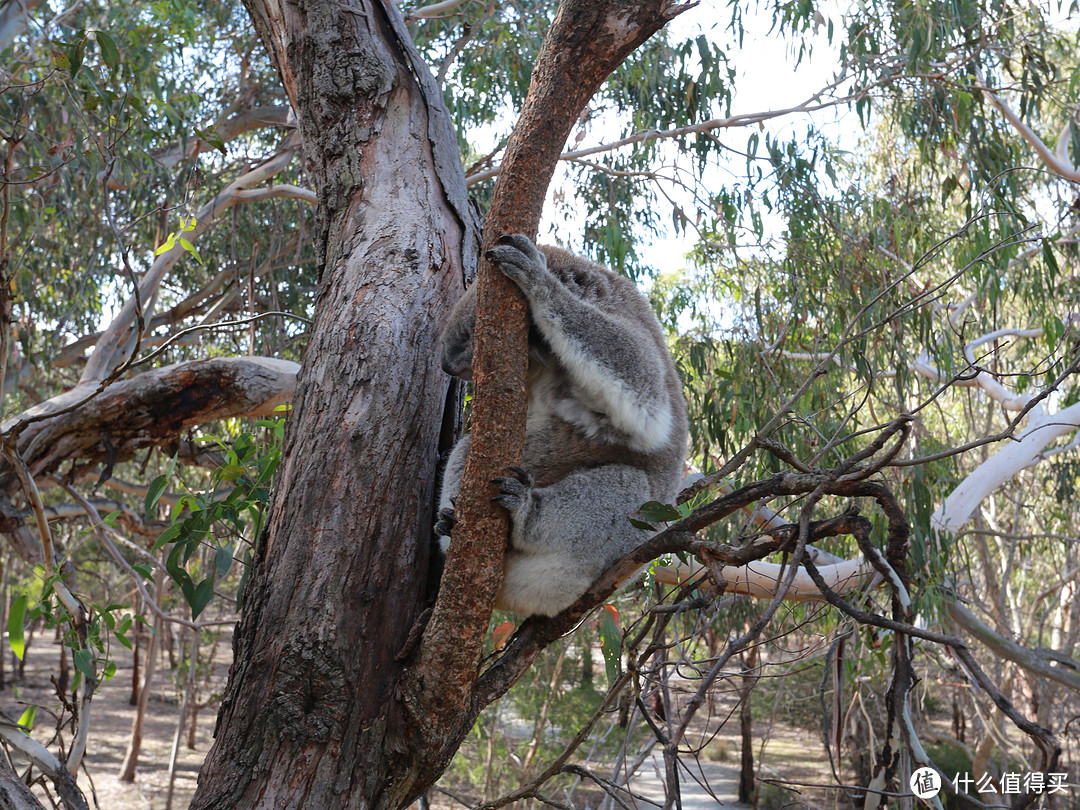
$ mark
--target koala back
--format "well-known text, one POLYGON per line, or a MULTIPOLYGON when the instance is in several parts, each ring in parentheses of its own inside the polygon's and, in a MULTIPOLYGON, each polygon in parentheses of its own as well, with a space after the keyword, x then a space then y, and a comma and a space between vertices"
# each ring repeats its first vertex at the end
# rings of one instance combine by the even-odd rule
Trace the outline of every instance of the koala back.
POLYGON ((547 344, 540 329, 531 325, 530 343, 539 361, 530 365, 529 410, 524 463, 539 484, 553 484, 575 470, 623 463, 647 472, 652 490, 648 499, 671 502, 683 475, 688 432, 687 416, 681 381, 667 346, 666 337, 647 299, 629 279, 560 247, 537 246, 546 259, 547 268, 567 290, 608 317, 617 319, 640 345, 645 361, 635 368, 617 368, 626 357, 595 341, 589 346, 599 367, 609 367, 614 376, 637 378, 626 394, 627 398, 646 399, 670 413, 669 430, 663 435, 637 435, 612 425, 601 402, 567 373, 564 362, 547 344))

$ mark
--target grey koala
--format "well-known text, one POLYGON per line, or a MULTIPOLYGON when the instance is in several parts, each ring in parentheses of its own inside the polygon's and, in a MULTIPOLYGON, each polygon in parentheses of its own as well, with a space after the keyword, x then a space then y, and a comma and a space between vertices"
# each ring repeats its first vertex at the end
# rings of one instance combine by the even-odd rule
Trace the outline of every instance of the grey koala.
MULTIPOLYGON (((683 477, 688 421, 681 385, 660 326, 647 300, 628 279, 558 247, 537 247, 524 235, 503 236, 488 255, 498 269, 520 288, 528 302, 530 320, 527 423, 522 466, 497 481, 501 494, 494 500, 510 511, 511 525, 503 585, 495 607, 523 615, 555 615, 576 601, 612 562, 650 538, 651 532, 634 527, 627 518, 650 499, 670 504, 683 477)), ((442 334, 442 366, 450 375, 471 379, 476 297, 475 284, 459 299, 442 334)), ((444 470, 436 535, 445 554, 453 525, 453 504, 458 494, 470 437, 465 436, 454 446, 444 470)))

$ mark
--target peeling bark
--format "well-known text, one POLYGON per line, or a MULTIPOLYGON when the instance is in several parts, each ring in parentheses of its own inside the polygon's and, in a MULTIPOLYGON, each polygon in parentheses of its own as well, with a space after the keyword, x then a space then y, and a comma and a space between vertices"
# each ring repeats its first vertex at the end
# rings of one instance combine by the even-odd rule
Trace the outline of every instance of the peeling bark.
MULTIPOLYGON (((5 435, 17 429, 19 453, 35 478, 54 472, 67 460, 91 465, 108 458, 113 462, 131 459, 137 450, 175 440, 186 428, 223 418, 267 415, 292 398, 298 366, 293 362, 268 358, 244 357, 192 361, 159 368, 113 384, 81 406, 65 412, 93 392, 94 385, 79 386, 30 409, 0 426, 5 435)), ((8 461, 0 460, 0 489, 12 494, 19 484, 8 461)))
MULTIPOLYGON (((8 442, 15 435, 16 448, 35 480, 59 471, 60 465, 71 461, 70 477, 77 477, 100 463, 109 465, 132 458, 139 449, 176 442, 184 429, 223 418, 271 415, 277 406, 289 402, 295 390, 297 363, 269 358, 245 357, 194 361, 163 367, 110 385, 94 397, 95 384, 77 386, 0 424, 0 432, 8 442)), ((20 481, 8 458, 0 455, 0 529, 11 548, 23 559, 37 565, 42 555, 40 540, 25 524, 32 514, 16 507, 12 499, 20 489, 20 481)))
POLYGON ((437 341, 445 316, 464 287, 465 269, 475 263, 476 245, 454 133, 427 70, 392 20, 397 10, 377 2, 339 4, 250 0, 249 9, 294 105, 318 194, 316 247, 322 280, 267 530, 260 540, 235 639, 234 666, 218 721, 215 744, 202 770, 192 809, 396 807, 405 803, 424 750, 420 730, 405 723, 396 691, 406 662, 399 658, 423 605, 434 498, 434 475, 449 379, 438 365, 437 341))

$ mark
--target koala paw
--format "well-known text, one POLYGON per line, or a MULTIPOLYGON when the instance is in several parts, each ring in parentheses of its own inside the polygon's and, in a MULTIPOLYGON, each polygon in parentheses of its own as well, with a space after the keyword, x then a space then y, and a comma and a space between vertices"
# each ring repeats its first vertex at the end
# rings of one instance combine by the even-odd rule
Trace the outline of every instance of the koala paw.
POLYGON ((546 260, 528 237, 520 234, 511 234, 500 237, 493 248, 487 251, 486 256, 497 268, 527 294, 533 290, 546 268, 546 260))
POLYGON ((439 510, 436 522, 434 528, 434 532, 437 537, 449 537, 456 522, 454 509, 452 505, 451 507, 445 507, 439 510))
POLYGON ((501 505, 514 515, 523 510, 528 504, 533 484, 533 479, 526 471, 519 467, 508 467, 509 476, 493 479, 492 483, 498 486, 501 494, 493 498, 492 502, 501 505))

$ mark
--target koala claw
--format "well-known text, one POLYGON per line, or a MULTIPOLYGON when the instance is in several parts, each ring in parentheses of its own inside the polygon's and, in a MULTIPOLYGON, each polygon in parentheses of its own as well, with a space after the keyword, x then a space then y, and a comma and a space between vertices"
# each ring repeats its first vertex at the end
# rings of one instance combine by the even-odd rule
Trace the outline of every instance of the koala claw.
POLYGON ((546 266, 546 262, 543 256, 528 238, 520 234, 510 234, 499 237, 495 246, 488 250, 485 255, 505 275, 524 291, 527 291, 546 266))
POLYGON ((533 480, 530 474, 522 468, 518 466, 509 466, 507 469, 514 474, 515 478, 524 485, 529 487, 533 486, 533 480))
POLYGON ((512 512, 519 511, 528 500, 530 491, 533 485, 533 479, 525 470, 519 467, 508 467, 509 476, 493 479, 492 483, 498 486, 501 494, 492 498, 492 502, 500 505, 512 512))
POLYGON ((454 508, 452 507, 445 507, 439 510, 437 520, 434 527, 434 532, 436 536, 445 537, 451 536, 453 528, 456 522, 454 508))

